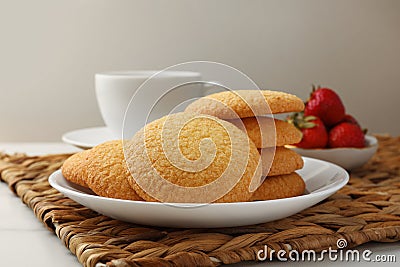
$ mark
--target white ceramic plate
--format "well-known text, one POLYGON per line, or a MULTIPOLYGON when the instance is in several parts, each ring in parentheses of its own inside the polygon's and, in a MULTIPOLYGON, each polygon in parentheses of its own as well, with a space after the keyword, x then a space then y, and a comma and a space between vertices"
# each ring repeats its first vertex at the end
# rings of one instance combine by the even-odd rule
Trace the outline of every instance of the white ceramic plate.
POLYGON ((80 129, 64 133, 61 139, 66 143, 85 149, 91 148, 97 145, 107 141, 116 139, 107 127, 93 127, 89 128, 80 129))
POLYGON ((377 150, 378 146, 378 141, 374 136, 366 135, 365 138, 366 144, 366 148, 339 148, 317 149, 305 149, 299 148, 292 146, 286 146, 303 156, 315 158, 331 162, 340 166, 348 170, 351 170, 362 166, 374 155, 377 150))
POLYGON ((319 202, 333 194, 348 182, 349 176, 345 170, 334 164, 310 158, 304 158, 305 163, 303 169, 298 171, 306 183, 306 194, 297 197, 265 201, 208 204, 204 205, 194 204, 172 204, 152 202, 136 201, 114 199, 96 196, 89 190, 69 182, 64 178, 60 171, 54 172, 49 178, 49 183, 66 196, 87 207, 107 216, 120 220, 139 224, 170 227, 197 228, 230 227, 255 224, 277 220, 297 213, 319 202))

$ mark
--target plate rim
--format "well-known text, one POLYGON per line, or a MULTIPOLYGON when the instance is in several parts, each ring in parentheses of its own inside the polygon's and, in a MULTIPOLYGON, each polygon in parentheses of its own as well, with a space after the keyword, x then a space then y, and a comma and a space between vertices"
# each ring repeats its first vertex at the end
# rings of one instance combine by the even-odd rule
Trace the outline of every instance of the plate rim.
MULTIPOLYGON (((70 138, 69 136, 72 134, 83 131, 96 131, 94 130, 101 131, 108 130, 107 126, 91 126, 93 127, 88 127, 72 130, 69 131, 62 134, 61 139, 64 142, 71 145, 76 146, 80 148, 84 148, 86 149, 91 148, 95 146, 97 146, 92 143, 90 145, 89 143, 76 140, 70 138)), ((110 139, 108 140, 112 140, 113 137, 110 134, 110 139)))
POLYGON ((370 142, 368 146, 360 148, 348 147, 328 148, 309 148, 311 149, 297 147, 293 145, 285 145, 285 148, 286 147, 293 150, 302 152, 306 152, 308 151, 317 153, 328 153, 344 151, 356 151, 363 152, 367 150, 374 149, 378 147, 378 140, 375 136, 371 135, 365 135, 365 139, 369 142, 370 142))
POLYGON ((248 205, 261 205, 266 203, 283 202, 288 202, 296 200, 305 200, 323 195, 330 195, 344 187, 348 182, 350 177, 348 172, 343 168, 333 163, 326 161, 318 159, 307 157, 302 157, 305 162, 308 161, 321 163, 330 165, 338 170, 344 174, 343 180, 335 186, 319 191, 316 192, 314 191, 307 194, 293 197, 269 200, 253 201, 241 202, 219 203, 169 203, 159 202, 139 201, 111 198, 88 194, 80 191, 75 191, 68 188, 62 186, 58 184, 55 180, 57 176, 61 175, 61 177, 67 181, 62 174, 61 169, 57 170, 50 175, 48 179, 49 184, 54 188, 64 195, 64 193, 57 188, 61 188, 69 193, 69 194, 76 195, 87 198, 92 198, 104 201, 108 201, 128 203, 136 204, 140 205, 169 206, 189 207, 212 206, 219 207, 223 206, 248 205))

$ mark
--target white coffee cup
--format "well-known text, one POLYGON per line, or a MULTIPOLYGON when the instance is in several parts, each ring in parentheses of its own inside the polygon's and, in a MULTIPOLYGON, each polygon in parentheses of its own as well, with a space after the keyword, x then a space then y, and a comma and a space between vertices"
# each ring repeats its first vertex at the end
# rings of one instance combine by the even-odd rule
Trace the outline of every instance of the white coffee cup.
POLYGON ((196 81, 201 81, 201 74, 196 72, 180 71, 114 71, 95 74, 95 81, 96 95, 100 111, 104 122, 116 139, 121 139, 127 128, 130 134, 134 133, 144 126, 144 124, 150 120, 156 119, 168 114, 178 105, 184 101, 203 96, 202 83, 192 83, 196 81), (157 102, 157 100, 172 88, 183 84, 187 84, 183 90, 168 93, 166 98, 165 96, 162 101, 157 102), (134 100, 128 108, 129 103, 135 94, 134 100), (125 112, 128 119, 124 124, 125 112), (154 105, 157 108, 151 109, 154 105))

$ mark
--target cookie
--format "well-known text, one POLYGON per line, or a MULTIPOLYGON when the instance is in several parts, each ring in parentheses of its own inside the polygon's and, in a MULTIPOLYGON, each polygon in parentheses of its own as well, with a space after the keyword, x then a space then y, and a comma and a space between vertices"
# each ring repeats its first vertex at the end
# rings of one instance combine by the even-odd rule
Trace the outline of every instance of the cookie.
POLYGON ((303 194, 305 189, 305 184, 301 176, 294 172, 294 173, 283 175, 267 177, 257 190, 256 190, 251 198, 251 201, 264 200, 269 200, 285 198, 293 197, 298 196, 303 194))
POLYGON ((275 119, 268 117, 252 117, 239 120, 228 120, 242 130, 244 126, 249 137, 255 144, 257 148, 261 148, 278 146, 282 146, 286 145, 293 144, 300 142, 302 138, 302 133, 292 124, 281 120, 275 119), (259 130, 261 126, 262 131, 259 130), (275 126, 275 132, 274 129, 274 124, 275 126))
POLYGON ((304 104, 301 99, 294 95, 278 91, 262 90, 238 90, 236 91, 226 91, 209 95, 201 98, 191 103, 185 110, 187 112, 192 112, 200 114, 206 114, 225 119, 232 119, 259 116, 271 114, 302 111, 304 108, 304 104), (269 106, 269 109, 266 104, 267 102, 269 106))
POLYGON ((249 200, 261 179, 261 166, 259 166, 259 154, 255 146, 245 133, 230 123, 211 116, 188 113, 176 113, 164 117, 148 124, 137 133, 125 146, 125 153, 128 167, 134 176, 129 179, 131 185, 141 197, 147 201, 154 201, 178 203, 240 202, 249 200), (254 185, 252 192, 250 185, 254 185))
POLYGON ((89 152, 87 163, 87 177, 86 182, 90 189, 98 195, 105 197, 130 200, 142 200, 137 194, 135 190, 129 184, 128 180, 131 176, 125 162, 122 144, 122 140, 117 140, 115 141, 109 141, 101 144, 91 149, 89 152))
POLYGON ((87 159, 89 154, 89 150, 84 150, 82 151, 77 153, 71 156, 67 159, 64 162, 61 168, 62 173, 65 178, 69 181, 82 186, 87 187, 86 179, 87 173, 87 159))
POLYGON ((302 168, 304 163, 302 157, 297 153, 287 148, 283 147, 276 147, 276 149, 272 148, 268 148, 260 149, 261 156, 263 167, 262 175, 267 176, 273 176, 280 175, 289 174, 297 170, 302 168), (272 164, 270 163, 273 158, 272 164))

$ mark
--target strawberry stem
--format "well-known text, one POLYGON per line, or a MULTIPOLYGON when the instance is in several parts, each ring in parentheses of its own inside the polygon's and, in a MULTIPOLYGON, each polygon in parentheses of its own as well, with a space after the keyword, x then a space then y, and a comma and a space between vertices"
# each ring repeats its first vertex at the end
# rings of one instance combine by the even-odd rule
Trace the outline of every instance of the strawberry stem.
POLYGON ((290 116, 285 120, 297 127, 295 128, 301 129, 305 129, 312 128, 316 126, 316 123, 312 122, 313 120, 318 119, 314 116, 308 116, 304 117, 304 113, 302 112, 298 112, 300 113, 295 113, 290 116))

